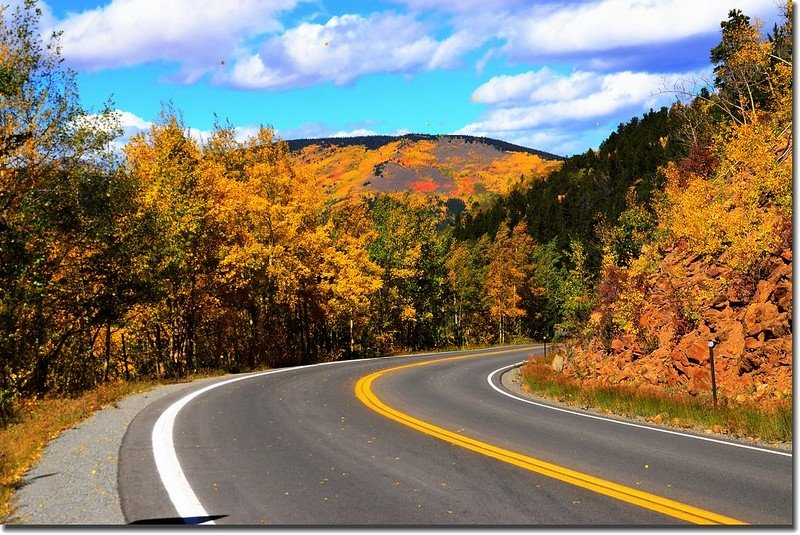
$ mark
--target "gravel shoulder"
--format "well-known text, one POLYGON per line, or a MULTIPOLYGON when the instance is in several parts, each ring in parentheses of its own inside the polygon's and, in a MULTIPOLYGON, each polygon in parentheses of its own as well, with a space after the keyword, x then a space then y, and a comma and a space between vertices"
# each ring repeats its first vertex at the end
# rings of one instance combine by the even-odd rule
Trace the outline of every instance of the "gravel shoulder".
POLYGON ((114 406, 106 406, 75 427, 64 431, 46 446, 39 461, 23 478, 13 500, 14 511, 8 525, 62 526, 67 525, 116 525, 125 524, 117 488, 118 457, 122 440, 131 421, 148 405, 164 397, 184 389, 197 387, 221 378, 217 377, 197 381, 162 386, 123 399, 114 406))

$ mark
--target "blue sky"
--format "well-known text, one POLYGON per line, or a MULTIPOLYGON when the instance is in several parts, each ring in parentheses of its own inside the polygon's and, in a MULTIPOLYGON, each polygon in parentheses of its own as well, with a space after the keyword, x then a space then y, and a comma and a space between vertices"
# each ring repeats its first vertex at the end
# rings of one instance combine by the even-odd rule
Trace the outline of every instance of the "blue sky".
POLYGON ((592 1, 484 0, 50 0, 44 3, 43 31, 60 30, 63 55, 77 74, 84 106, 95 110, 111 97, 129 134, 148 127, 166 100, 182 111, 187 125, 201 133, 211 130, 215 115, 235 125, 243 137, 262 124, 272 126, 284 139, 338 135, 422 133, 484 135, 563 155, 577 154, 597 145, 620 123, 674 100, 676 86, 691 88, 712 78, 708 52, 719 40, 719 24, 733 7, 771 27, 778 17, 778 0, 596 0, 592 1))

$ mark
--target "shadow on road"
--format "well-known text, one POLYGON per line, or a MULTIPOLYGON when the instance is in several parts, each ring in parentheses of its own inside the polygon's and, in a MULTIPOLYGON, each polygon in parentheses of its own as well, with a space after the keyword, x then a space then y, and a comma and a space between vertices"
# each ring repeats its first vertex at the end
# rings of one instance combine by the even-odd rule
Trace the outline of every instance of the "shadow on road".
POLYGON ((229 515, 208 515, 210 516, 192 517, 169 517, 165 518, 143 519, 130 522, 129 525, 182 525, 186 524, 190 525, 199 524, 227 517, 229 515))

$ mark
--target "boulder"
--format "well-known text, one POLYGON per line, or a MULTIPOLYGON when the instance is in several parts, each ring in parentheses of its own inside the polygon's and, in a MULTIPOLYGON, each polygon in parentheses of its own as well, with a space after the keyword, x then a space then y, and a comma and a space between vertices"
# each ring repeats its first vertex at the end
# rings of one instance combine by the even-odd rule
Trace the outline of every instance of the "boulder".
POLYGON ((763 342, 758 340, 757 338, 749 337, 744 338, 745 350, 750 351, 754 351, 762 347, 763 347, 763 342))
POLYGON ((745 349, 745 339, 742 324, 738 322, 734 322, 727 325, 727 330, 721 333, 720 337, 720 342, 715 349, 715 357, 719 356, 736 359, 744 353, 745 349))
POLYGON ((716 327, 716 331, 725 330, 725 324, 735 321, 735 313, 730 307, 726 306, 718 309, 712 308, 705 311, 703 315, 703 319, 712 326, 716 327))
POLYGON ((720 310, 727 307, 729 302, 727 294, 724 292, 719 292, 714 298, 710 304, 711 308, 720 310))
POLYGON ((782 282, 777 285, 769 296, 769 300, 775 304, 780 312, 792 311, 792 286, 790 282, 782 282))
POLYGON ((743 320, 745 334, 750 337, 758 337, 759 334, 763 333, 766 328, 773 324, 778 317, 779 313, 777 306, 769 302, 758 302, 750 304, 746 309, 743 320))
POLYGON ((688 336, 683 339, 679 345, 679 347, 685 354, 690 363, 699 364, 708 360, 709 352, 707 340, 700 340, 698 336, 688 336))
POLYGON ((752 299, 752 302, 757 303, 765 303, 769 301, 769 297, 772 292, 775 286, 769 282, 765 280, 759 281, 755 292, 752 299))
POLYGON ((690 385, 694 390, 695 392, 706 391, 710 385, 710 368, 707 369, 702 367, 694 366, 689 371, 690 385))
POLYGON ((741 375, 753 372, 754 371, 761 367, 761 359, 759 354, 754 352, 749 352, 740 356, 737 361, 738 365, 738 374, 741 375))

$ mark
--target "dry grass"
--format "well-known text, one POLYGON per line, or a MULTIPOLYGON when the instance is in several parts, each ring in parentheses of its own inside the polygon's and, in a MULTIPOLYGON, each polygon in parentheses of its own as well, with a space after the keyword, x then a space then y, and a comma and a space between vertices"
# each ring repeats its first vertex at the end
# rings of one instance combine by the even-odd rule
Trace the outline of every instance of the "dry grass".
MULTIPOLYGON (((150 381, 107 383, 73 398, 48 398, 37 400, 25 400, 16 407, 15 416, 12 422, 0 429, 0 523, 7 523, 13 511, 11 500, 14 492, 19 486, 22 477, 39 459, 46 444, 65 430, 73 427, 96 411, 108 405, 112 405, 129 395, 147 391, 155 386, 177 381, 150 381)), ((184 382, 209 376, 207 373, 180 380, 184 382)))
POLYGON ((757 406, 732 403, 722 400, 715 408, 708 400, 693 398, 687 395, 676 394, 672 395, 652 390, 645 391, 631 387, 583 385, 555 371, 543 361, 531 360, 521 369, 523 380, 531 392, 575 406, 591 408, 626 417, 640 417, 654 423, 701 430, 758 440, 769 443, 784 443, 792 441, 793 435, 791 402, 785 406, 767 410, 757 406))

